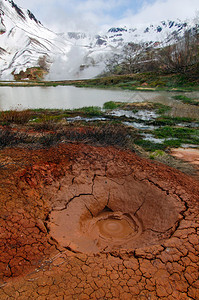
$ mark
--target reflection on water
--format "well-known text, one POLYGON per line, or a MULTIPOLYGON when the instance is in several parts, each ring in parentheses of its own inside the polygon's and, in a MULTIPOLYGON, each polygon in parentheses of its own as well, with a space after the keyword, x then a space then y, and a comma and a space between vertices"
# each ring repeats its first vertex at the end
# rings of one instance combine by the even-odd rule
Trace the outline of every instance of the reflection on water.
MULTIPOLYGON (((7 110, 15 108, 18 106, 22 109, 29 108, 35 109, 40 108, 46 108, 69 109, 78 108, 86 106, 98 106, 102 107, 105 102, 110 101, 133 102, 158 102, 163 104, 172 106, 172 111, 169 113, 174 116, 184 116, 198 118, 199 114, 199 107, 184 104, 179 101, 172 99, 172 96, 178 94, 175 92, 153 92, 139 91, 117 90, 112 90, 84 88, 78 88, 71 86, 60 86, 56 87, 0 87, 0 110, 7 110)), ((195 92, 193 93, 187 93, 189 97, 199 98, 199 92, 195 92)))

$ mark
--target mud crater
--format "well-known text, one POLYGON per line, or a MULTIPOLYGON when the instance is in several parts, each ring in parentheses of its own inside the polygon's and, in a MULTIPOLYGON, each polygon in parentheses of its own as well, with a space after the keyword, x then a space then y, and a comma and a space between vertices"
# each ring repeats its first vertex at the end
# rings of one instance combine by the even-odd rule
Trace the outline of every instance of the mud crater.
POLYGON ((92 163, 88 166, 85 161, 78 162, 67 175, 48 189, 48 197, 50 197, 52 208, 48 216, 47 226, 50 234, 61 246, 71 249, 76 252, 89 253, 95 253, 114 250, 131 250, 155 244, 159 244, 165 239, 169 238, 175 231, 180 221, 183 217, 183 213, 186 209, 185 205, 176 194, 169 193, 156 184, 138 174, 128 163, 119 161, 110 162, 105 166, 92 163), (58 190, 55 186, 59 186, 58 190))

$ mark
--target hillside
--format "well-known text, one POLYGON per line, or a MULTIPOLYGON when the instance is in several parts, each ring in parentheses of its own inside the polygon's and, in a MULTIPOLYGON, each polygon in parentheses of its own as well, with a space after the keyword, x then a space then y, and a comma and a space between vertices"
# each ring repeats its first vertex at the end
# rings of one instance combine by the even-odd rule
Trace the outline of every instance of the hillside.
MULTIPOLYGON (((181 39, 186 29, 191 28, 193 25, 184 22, 172 20, 161 21, 156 24, 152 24, 136 26, 132 28, 122 27, 113 27, 104 32, 93 34, 82 32, 67 32, 58 34, 53 32, 42 25, 40 21, 28 10, 17 6, 12 0, 1 0, 0 6, 0 75, 2 80, 9 79, 13 79, 13 74, 15 79, 24 79, 28 78, 32 80, 41 79, 48 74, 46 79, 51 80, 92 78, 104 71, 108 59, 112 58, 113 55, 120 55, 128 44, 138 45, 138 48, 146 47, 152 49, 161 48, 174 43, 181 39)), ((132 50, 134 55, 137 55, 137 48, 132 50)))

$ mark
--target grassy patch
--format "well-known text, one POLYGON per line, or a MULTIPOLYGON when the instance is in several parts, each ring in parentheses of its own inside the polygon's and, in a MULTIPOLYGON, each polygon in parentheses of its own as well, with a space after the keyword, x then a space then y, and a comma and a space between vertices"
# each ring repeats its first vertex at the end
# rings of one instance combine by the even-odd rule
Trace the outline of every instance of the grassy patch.
POLYGON ((166 148, 168 147, 171 148, 177 148, 181 146, 182 142, 181 140, 176 139, 173 139, 169 140, 165 140, 164 143, 163 143, 166 148))
POLYGON ((166 153, 162 150, 156 150, 150 154, 149 158, 152 159, 156 159, 158 157, 164 156, 165 154, 166 153))
POLYGON ((159 128, 154 130, 153 135, 154 133, 155 137, 162 138, 171 138, 171 140, 168 140, 163 143, 167 146, 179 147, 182 143, 194 144, 199 145, 199 131, 198 129, 188 128, 178 128, 166 126, 165 127, 159 128))
MULTIPOLYGON (((157 150, 164 150, 168 148, 177 148, 181 146, 183 144, 190 144, 199 145, 199 131, 198 129, 188 128, 178 128, 167 126, 163 126, 165 127, 158 128, 150 132, 154 135, 154 137, 158 138, 165 139, 163 143, 158 143, 148 140, 140 139, 140 138, 135 141, 135 145, 136 144, 140 146, 145 150, 150 152, 154 152, 157 150)), ((152 159, 155 159, 154 154, 152 154, 152 159)))
POLYGON ((198 102, 193 99, 183 95, 177 95, 172 97, 176 100, 179 100, 186 104, 194 105, 199 106, 199 102, 198 102))
POLYGON ((120 107, 121 104, 119 104, 113 101, 108 101, 110 102, 105 102, 103 106, 103 109, 112 109, 112 110, 117 108, 120 107))
POLYGON ((93 87, 118 87, 118 88, 134 90, 138 87, 143 87, 143 90, 149 88, 147 89, 153 88, 156 90, 173 90, 173 89, 181 91, 186 90, 193 90, 198 88, 198 79, 191 76, 189 79, 189 76, 183 76, 176 74, 160 74, 153 72, 142 73, 125 75, 120 75, 110 76, 77 82, 76 86, 93 87))
POLYGON ((133 87, 134 85, 134 87, 138 85, 139 83, 139 81, 135 80, 131 81, 129 81, 122 83, 120 83, 116 86, 123 88, 133 87))
POLYGON ((167 147, 163 144, 159 143, 155 143, 148 140, 138 139, 133 142, 137 145, 141 146, 144 150, 152 152, 158 150, 163 150, 167 147))
POLYGON ((155 109, 157 114, 162 115, 170 111, 171 109, 171 107, 160 103, 154 103, 154 109, 155 109))
POLYGON ((83 113, 89 116, 100 116, 102 115, 101 108, 97 106, 87 106, 89 107, 84 107, 77 109, 71 110, 74 112, 78 112, 83 113))
POLYGON ((154 133, 156 137, 161 138, 170 138, 168 137, 177 138, 187 138, 193 135, 197 135, 199 132, 199 130, 190 128, 178 128, 167 126, 160 128, 154 130, 154 133))

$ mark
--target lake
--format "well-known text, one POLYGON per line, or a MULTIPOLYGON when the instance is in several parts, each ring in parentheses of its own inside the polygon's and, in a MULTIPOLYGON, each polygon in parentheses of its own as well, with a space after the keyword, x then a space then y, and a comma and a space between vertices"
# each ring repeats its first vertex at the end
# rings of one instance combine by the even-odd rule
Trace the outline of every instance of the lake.
MULTIPOLYGON (((198 118, 199 114, 199 107, 183 104, 179 101, 172 99, 172 95, 181 94, 183 93, 172 92, 142 91, 116 90, 106 89, 84 88, 79 88, 72 86, 58 86, 56 87, 0 87, 0 110, 4 111, 17 108, 24 109, 30 108, 31 109, 45 108, 54 109, 69 109, 80 108, 86 106, 98 106, 102 107, 105 102, 110 101, 133 102, 158 102, 163 104, 173 106, 171 114, 174 115, 185 116, 198 118)), ((199 98, 199 92, 186 93, 188 97, 199 98)))

